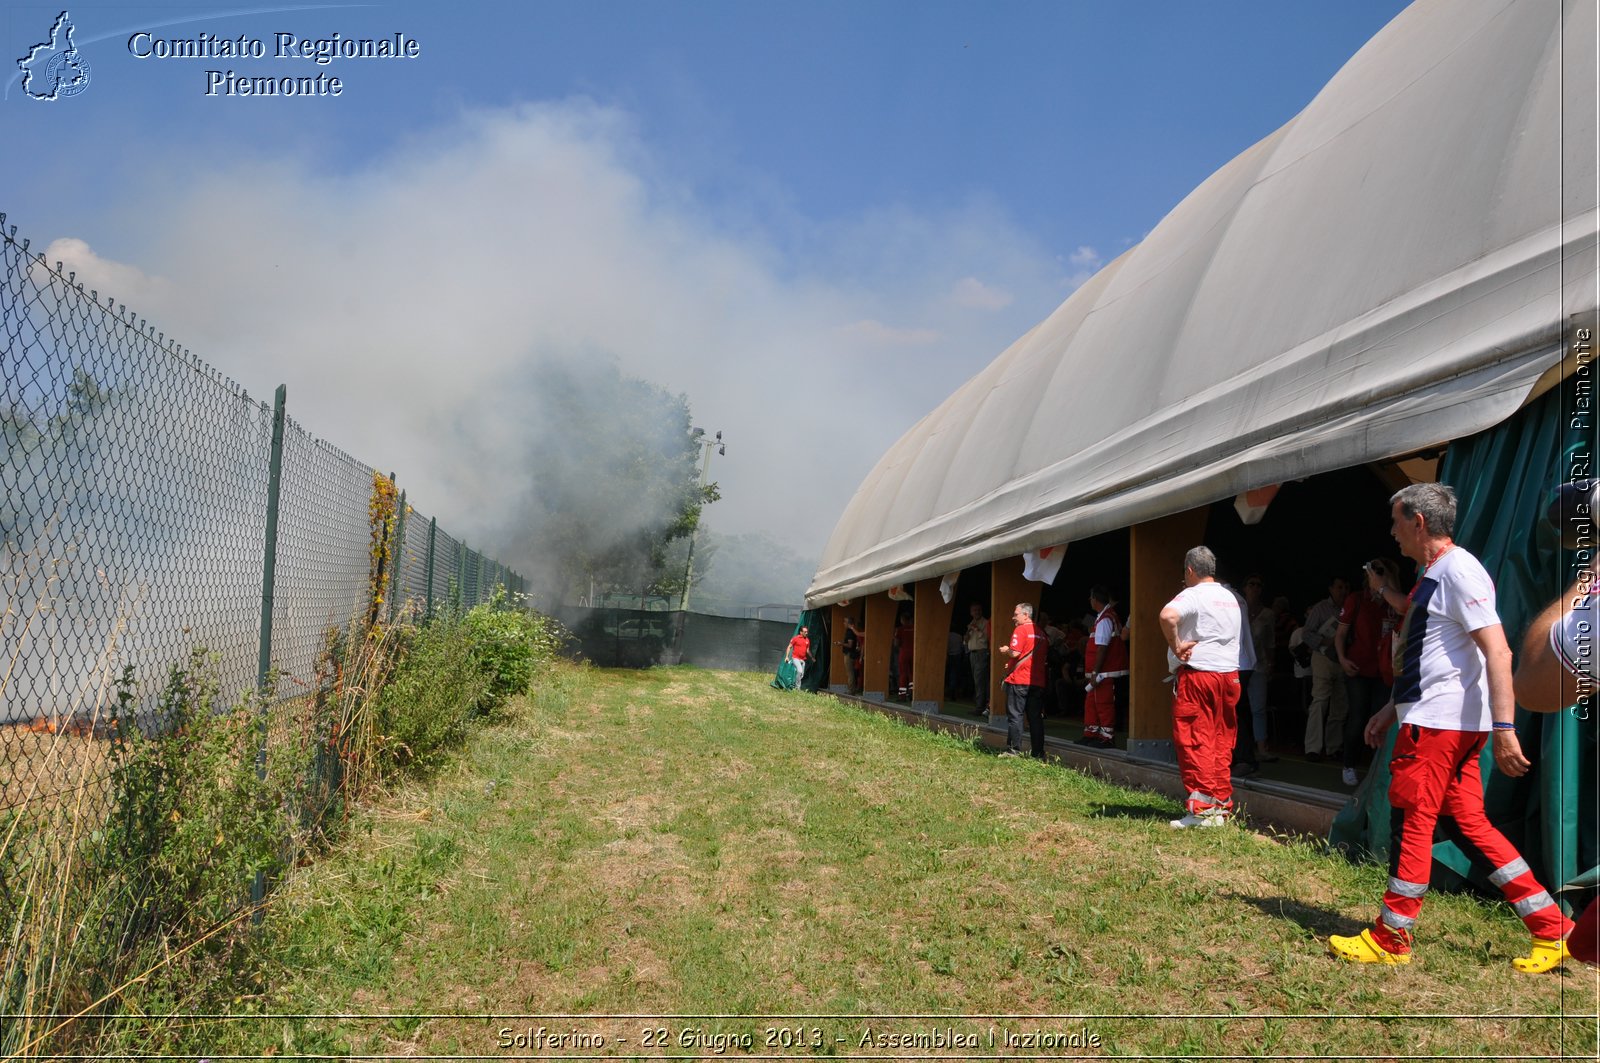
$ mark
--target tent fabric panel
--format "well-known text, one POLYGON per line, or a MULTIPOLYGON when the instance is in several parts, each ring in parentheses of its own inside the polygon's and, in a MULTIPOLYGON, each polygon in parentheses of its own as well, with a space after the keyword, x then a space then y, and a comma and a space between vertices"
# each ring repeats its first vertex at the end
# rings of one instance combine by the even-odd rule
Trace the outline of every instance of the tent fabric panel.
POLYGON ((1043 381, 1045 408, 1072 411, 1066 423, 1018 424, 1016 430, 1027 432, 1026 451, 1042 465, 1057 464, 1147 415, 1150 409, 1170 402, 1174 379, 1188 376, 1198 355, 1184 336, 1194 293, 1213 266, 1217 246, 1227 232, 1233 214, 1271 144, 1263 142, 1242 165, 1226 168, 1226 180, 1212 179, 1192 196, 1130 259, 1130 266, 1141 265, 1162 248, 1172 247, 1177 253, 1163 256, 1163 270, 1133 288, 1125 268, 1101 296, 1085 295, 1080 301, 1094 303, 1079 327, 1064 339, 1043 381), (1177 293, 1185 298, 1149 298, 1145 293, 1177 293), (1111 377, 1116 386, 1095 386, 1111 377))
MULTIPOLYGON (((998 520, 992 506, 943 532, 925 527, 853 560, 853 583, 863 589, 917 580, 1120 528, 1218 501, 1264 483, 1279 483, 1368 462, 1374 455, 1397 456, 1492 426, 1516 411, 1540 374, 1560 359, 1560 346, 1549 346, 1540 355, 1458 376, 1449 389, 1403 395, 1292 431, 1276 434, 1197 466, 1123 478, 1113 496, 1090 498, 1097 485, 1075 489, 1062 482, 1055 496, 1015 487, 1003 510, 1012 519, 998 520)), ((834 590, 825 569, 812 588, 824 600, 861 593, 834 590)))

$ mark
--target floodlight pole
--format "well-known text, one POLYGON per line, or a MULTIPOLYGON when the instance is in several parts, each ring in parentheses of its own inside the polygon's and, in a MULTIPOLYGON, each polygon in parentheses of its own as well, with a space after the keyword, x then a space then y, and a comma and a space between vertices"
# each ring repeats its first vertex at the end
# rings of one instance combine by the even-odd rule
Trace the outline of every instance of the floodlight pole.
MULTIPOLYGON (((726 451, 721 430, 717 431, 713 437, 707 437, 702 429, 695 428, 692 433, 698 440, 703 450, 702 465, 699 482, 700 492, 702 499, 708 481, 709 461, 713 450, 724 456, 726 451)), ((680 600, 680 612, 687 612, 690 586, 692 580, 693 556, 695 543, 698 532, 699 522, 697 517, 695 529, 691 532, 684 584, 680 600)))

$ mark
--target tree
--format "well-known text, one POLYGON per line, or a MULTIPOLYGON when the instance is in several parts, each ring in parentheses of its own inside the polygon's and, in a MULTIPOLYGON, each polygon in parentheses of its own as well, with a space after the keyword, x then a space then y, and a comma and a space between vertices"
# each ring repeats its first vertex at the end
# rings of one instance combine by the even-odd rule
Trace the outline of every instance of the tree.
POLYGON ((703 506, 718 499, 716 484, 699 487, 699 445, 691 429, 688 399, 642 379, 624 376, 612 361, 547 360, 536 367, 538 408, 525 548, 536 559, 535 572, 552 600, 565 601, 573 591, 587 592, 590 586, 633 594, 674 597, 682 592, 683 568, 667 563, 670 546, 694 533, 703 506))

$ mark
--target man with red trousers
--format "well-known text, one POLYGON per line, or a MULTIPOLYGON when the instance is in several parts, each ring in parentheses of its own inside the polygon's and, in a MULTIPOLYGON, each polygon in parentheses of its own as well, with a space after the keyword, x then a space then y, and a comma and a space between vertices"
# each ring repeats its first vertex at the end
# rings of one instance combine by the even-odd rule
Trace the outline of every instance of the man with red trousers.
POLYGON ((1128 677, 1127 646, 1122 637, 1121 622, 1112 603, 1110 591, 1101 584, 1090 590, 1089 602, 1096 615, 1094 626, 1085 648, 1085 668, 1087 687, 1084 709, 1084 732, 1080 744, 1106 748, 1113 747, 1116 712, 1115 689, 1117 680, 1128 677))
POLYGON ((1223 827, 1233 815, 1230 767, 1237 736, 1237 708, 1241 693, 1239 671, 1255 667, 1242 599, 1216 579, 1217 559, 1210 549, 1202 545, 1188 550, 1184 560, 1184 589, 1162 609, 1158 620, 1169 648, 1168 665, 1174 672, 1173 739, 1182 781, 1187 792, 1185 816, 1170 822, 1174 828, 1223 827))
POLYGON ((1390 877, 1377 921, 1357 936, 1330 936, 1327 947, 1335 957, 1358 963, 1406 964, 1411 960, 1414 927, 1430 882, 1435 828, 1487 874, 1533 935, 1529 954, 1510 961, 1519 972, 1538 973, 1557 967, 1569 954, 1566 938, 1574 926, 1513 845, 1487 820, 1478 758, 1491 733, 1495 763, 1507 776, 1518 777, 1530 770, 1515 728, 1511 651, 1497 613, 1494 584, 1479 560, 1454 543, 1456 493, 1444 484, 1426 483, 1405 487, 1391 496, 1391 531, 1403 554, 1420 565, 1418 582, 1403 604, 1397 591, 1384 589, 1391 606, 1407 606, 1396 650, 1398 665, 1391 701, 1366 725, 1365 741, 1377 748, 1391 725, 1400 722, 1391 763, 1390 877))

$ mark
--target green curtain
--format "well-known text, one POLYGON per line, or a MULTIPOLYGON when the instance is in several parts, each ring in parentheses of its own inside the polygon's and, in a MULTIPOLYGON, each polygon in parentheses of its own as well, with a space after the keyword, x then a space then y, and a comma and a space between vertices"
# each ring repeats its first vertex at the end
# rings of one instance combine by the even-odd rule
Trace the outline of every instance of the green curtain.
POLYGON ((780 664, 770 685, 776 689, 787 690, 795 690, 795 668, 792 661, 786 657, 780 664))
MULTIPOLYGON (((1451 445, 1440 470, 1440 480, 1456 488, 1458 496, 1457 542, 1477 556, 1495 579, 1499 612, 1514 650, 1534 615, 1564 588, 1570 567, 1544 514, 1569 465, 1563 447, 1561 394, 1556 388, 1497 427, 1451 445)), ((1520 741, 1536 767, 1526 776, 1515 780, 1498 773, 1488 746, 1481 761, 1489 817, 1515 844, 1549 889, 1570 881, 1597 864, 1596 781, 1596 723, 1568 712, 1548 715, 1517 710, 1520 741)), ((1392 732, 1360 790, 1336 819, 1329 840, 1336 845, 1386 860, 1389 844, 1388 761, 1393 741, 1392 732)), ((1440 842, 1434 849, 1437 885, 1448 885, 1452 873, 1489 888, 1456 845, 1440 842)))

